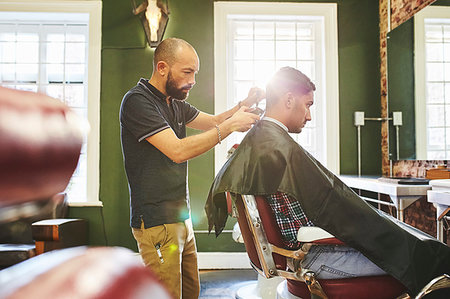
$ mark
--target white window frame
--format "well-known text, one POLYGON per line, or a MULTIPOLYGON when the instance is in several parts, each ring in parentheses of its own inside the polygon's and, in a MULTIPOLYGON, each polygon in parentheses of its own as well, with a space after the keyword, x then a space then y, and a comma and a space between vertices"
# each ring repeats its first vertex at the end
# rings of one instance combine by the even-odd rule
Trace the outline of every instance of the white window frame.
POLYGON ((89 35, 88 70, 88 118, 90 129, 87 138, 87 202, 70 202, 69 206, 102 206, 102 202, 99 199, 99 152, 100 94, 101 56, 101 31, 102 1, 98 0, 48 0, 44 1, 34 0, 10 0, 6 1, 0 1, 0 11, 27 12, 76 12, 89 14, 89 35))
POLYGON ((427 160, 427 132, 426 99, 426 65, 425 32, 425 19, 450 19, 450 7, 442 6, 428 6, 415 14, 414 19, 414 66, 415 72, 414 76, 415 80, 415 120, 416 142, 416 159, 427 160))
MULTIPOLYGON (((282 3, 252 2, 230 2, 214 2, 214 59, 215 77, 214 81, 215 85, 215 115, 227 110, 227 98, 231 96, 228 91, 227 84, 228 77, 227 70, 227 44, 228 39, 227 28, 227 19, 229 15, 269 15, 292 16, 320 16, 324 18, 325 63, 324 64, 326 85, 324 89, 326 92, 323 96, 326 103, 326 163, 326 167, 336 174, 340 172, 339 153, 339 93, 338 86, 339 82, 338 78, 337 13, 337 3, 282 3)), ((226 160, 227 153, 226 142, 215 146, 215 173, 218 172, 226 160)))

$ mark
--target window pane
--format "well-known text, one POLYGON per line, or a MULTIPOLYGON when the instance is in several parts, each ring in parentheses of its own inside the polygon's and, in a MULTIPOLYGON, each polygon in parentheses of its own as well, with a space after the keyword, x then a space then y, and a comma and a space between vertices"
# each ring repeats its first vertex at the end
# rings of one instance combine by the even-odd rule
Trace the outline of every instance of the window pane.
POLYGON ((429 61, 442 61, 444 56, 444 48, 442 43, 427 43, 426 46, 426 60, 429 61))
POLYGON ((444 76, 443 67, 441 63, 428 63, 426 67, 426 76, 427 74, 426 80, 429 81, 442 81, 444 80, 444 76))
POLYGON ((19 82, 32 82, 36 83, 38 80, 38 64, 16 64, 16 80, 19 82))
POLYGON ((441 126, 445 123, 444 120, 445 120, 444 105, 429 105, 427 108, 427 118, 428 122, 427 122, 429 127, 434 127, 441 126))
POLYGON ((43 41, 46 42, 59 42, 61 43, 65 41, 65 33, 64 26, 60 25, 48 24, 44 25, 43 24, 43 28, 45 33, 43 36, 44 37, 43 41))
MULTIPOLYGON (((426 87, 427 93, 427 95, 426 99, 427 103, 443 103, 444 101, 444 84, 442 83, 427 83, 426 87)), ((450 99, 450 94, 448 96, 450 99)))
POLYGON ((274 22, 255 22, 254 27, 254 29, 255 39, 264 40, 273 40, 274 38, 274 22))
POLYGON ((83 83, 84 81, 85 70, 85 66, 84 64, 81 64, 77 65, 66 65, 65 72, 65 78, 67 83, 83 83))
POLYGON ((16 85, 15 88, 16 89, 20 90, 36 92, 38 91, 37 89, 37 85, 16 85))
POLYGON ((309 40, 314 36, 313 25, 311 24, 302 23, 298 23, 297 26, 297 39, 300 40, 309 40))
POLYGON ((15 25, 5 24, 0 23, 0 41, 13 42, 17 41, 16 40, 16 36, 15 31, 16 33, 16 27, 15 25))
POLYGON ((450 62, 450 43, 445 43, 444 46, 444 61, 449 62, 450 62))
POLYGON ((310 61, 299 61, 297 64, 297 68, 306 75, 313 81, 315 81, 315 67, 314 62, 310 61))
POLYGON ((43 70, 45 73, 45 79, 46 79, 45 83, 60 83, 64 82, 64 65, 62 64, 45 64, 47 65, 43 65, 43 70))
POLYGON ((450 103, 450 84, 445 84, 445 101, 446 103, 450 103))
POLYGON ((255 82, 257 86, 265 86, 265 85, 275 71, 275 65, 274 61, 255 61, 254 65, 255 71, 254 73, 255 77, 255 82))
POLYGON ((2 82, 13 82, 15 81, 16 65, 14 64, 2 64, 1 67, 1 78, 2 82))
POLYGON ((444 80, 446 81, 450 81, 450 63, 443 63, 442 65, 444 68, 444 80))
POLYGON ((432 160, 441 160, 445 159, 445 152, 443 151, 428 151, 427 154, 427 159, 432 160))
POLYGON ((17 30, 16 40, 18 41, 27 42, 38 42, 39 40, 39 34, 38 36, 39 29, 39 25, 35 25, 21 24, 23 25, 18 25, 17 30))
POLYGON ((253 63, 250 61, 237 61, 235 62, 234 63, 234 78, 238 80, 253 80, 253 63))
POLYGON ((274 53, 274 41, 255 41, 255 50, 254 48, 255 54, 255 59, 273 59, 275 54, 274 53))
POLYGON ((286 59, 284 60, 296 59, 296 52, 295 41, 277 41, 276 46, 276 53, 277 59, 286 59))
POLYGON ((0 45, 0 56, 1 62, 7 62, 14 63, 16 60, 16 45, 15 43, 7 42, 1 42, 0 45))
POLYGON ((84 86, 82 85, 66 85, 65 88, 65 103, 71 107, 84 107, 86 106, 84 93, 84 86))
POLYGON ((234 44, 234 58, 237 59, 253 59, 253 42, 251 41, 235 41, 234 44))
POLYGON ((277 23, 276 24, 276 36, 277 40, 295 40, 295 32, 296 34, 295 27, 295 23, 281 22, 277 23))
POLYGON ((309 149, 314 149, 315 147, 315 135, 313 131, 313 130, 307 128, 303 128, 301 134, 293 134, 290 136, 295 135, 293 136, 297 135, 298 141, 300 145, 308 150, 309 149))
POLYGON ((297 64, 296 60, 277 60, 275 69, 277 70, 283 67, 288 66, 295 68, 296 68, 296 64, 297 64))
POLYGON ((37 42, 19 42, 17 43, 16 52, 16 62, 19 63, 38 63, 39 59, 39 43, 37 42))
POLYGON ((233 85, 234 85, 234 104, 235 104, 239 103, 237 102, 246 98, 251 87, 253 87, 253 85, 252 81, 235 81, 233 85))
POLYGON ((67 25, 66 28, 66 41, 69 42, 80 42, 84 43, 87 42, 86 38, 88 35, 88 26, 84 25, 67 25))
POLYGON ((443 28, 444 34, 444 40, 442 41, 446 42, 450 42, 450 26, 445 26, 444 24, 443 28))
MULTIPOLYGON (((449 129, 448 129, 450 126, 450 105, 445 105, 445 125, 447 128, 447 136, 449 133, 449 129)), ((447 138, 448 142, 446 143, 450 142, 450 139, 447 138)))
POLYGON ((86 48, 84 43, 66 43, 65 48, 66 52, 65 61, 67 63, 83 63, 85 60, 85 48, 86 48))
POLYGON ((426 42, 442 42, 443 40, 443 36, 442 27, 439 25, 426 25, 425 28, 425 36, 426 42))
POLYGON ((427 129, 428 135, 428 148, 432 150, 443 150, 445 147, 445 143, 442 137, 445 134, 445 130, 442 128, 429 128, 427 129))
POLYGON ((298 42, 297 43, 297 51, 298 59, 305 60, 310 60, 314 59, 314 42, 312 41, 300 41, 298 42))
POLYGON ((233 34, 234 38, 239 40, 242 39, 253 39, 253 22, 235 21, 233 24, 234 33, 233 34))
POLYGON ((46 49, 47 53, 45 62, 54 63, 63 63, 64 61, 64 43, 62 42, 48 42, 47 45, 46 49))

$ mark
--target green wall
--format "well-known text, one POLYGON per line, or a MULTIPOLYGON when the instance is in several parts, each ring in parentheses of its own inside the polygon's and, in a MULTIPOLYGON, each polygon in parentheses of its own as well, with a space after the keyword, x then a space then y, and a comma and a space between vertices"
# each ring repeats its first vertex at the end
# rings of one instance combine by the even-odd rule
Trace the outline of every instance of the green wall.
MULTIPOLYGON (((100 199, 103 203, 104 207, 70 208, 70 215, 88 219, 90 223, 90 243, 94 245, 106 244, 101 213, 103 210, 105 234, 109 245, 125 246, 135 250, 136 246, 129 227, 129 213, 128 188, 123 166, 120 143, 118 115, 122 96, 142 77, 150 78, 152 69, 153 50, 145 46, 144 34, 139 19, 131 14, 131 2, 124 0, 103 0, 102 57, 100 145, 100 199)), ((356 129, 353 125, 353 112, 357 110, 365 111, 367 116, 378 117, 380 114, 378 1, 370 0, 342 0, 338 1, 316 1, 338 3, 339 59, 340 138, 341 174, 357 173, 357 160, 356 129)), ((170 18, 165 37, 177 37, 185 39, 195 47, 201 60, 200 71, 197 77, 197 84, 190 93, 189 102, 205 112, 213 113, 214 107, 213 6, 214 0, 169 0, 170 18)), ((193 221, 196 230, 207 230, 206 218, 203 208, 207 193, 213 178, 213 150, 189 162, 189 182, 193 221)), ((362 167, 365 174, 381 174, 380 125, 368 123, 362 133, 362 167)), ((230 234, 223 234, 218 237, 201 233, 196 235, 199 251, 242 251, 245 247, 232 241, 230 234)), ((228 220, 227 229, 232 229, 235 220, 228 220)), ((282 2, 315 2, 313 1, 287 1, 282 2)))

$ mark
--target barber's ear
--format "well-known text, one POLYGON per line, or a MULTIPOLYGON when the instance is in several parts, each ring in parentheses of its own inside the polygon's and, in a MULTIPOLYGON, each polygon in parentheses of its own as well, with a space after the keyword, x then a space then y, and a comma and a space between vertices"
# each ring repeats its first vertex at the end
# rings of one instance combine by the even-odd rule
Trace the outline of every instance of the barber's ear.
POLYGON ((167 75, 168 73, 169 67, 167 63, 163 61, 159 61, 156 66, 157 68, 157 72, 163 77, 167 75))

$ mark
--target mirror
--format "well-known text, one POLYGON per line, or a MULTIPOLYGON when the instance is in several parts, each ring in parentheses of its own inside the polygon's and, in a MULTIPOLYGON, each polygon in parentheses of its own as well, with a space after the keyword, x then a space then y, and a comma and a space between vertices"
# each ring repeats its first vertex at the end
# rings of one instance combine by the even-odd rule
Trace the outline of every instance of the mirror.
POLYGON ((389 158, 392 160, 403 159, 416 159, 415 122, 415 106, 414 101, 415 97, 414 86, 414 18, 411 18, 388 33, 387 46, 388 91, 388 101, 389 117, 392 117, 392 112, 397 111, 402 111, 402 125, 398 128, 399 132, 398 144, 399 148, 399 157, 397 157, 397 128, 393 126, 393 122, 389 120, 389 158))
MULTIPOLYGON (((402 126, 393 126, 393 121, 389 121, 389 159, 394 160, 400 159, 437 160, 447 159, 450 153, 449 146, 450 141, 448 129, 450 121, 446 121, 446 112, 448 115, 449 101, 450 97, 444 95, 448 92, 449 78, 445 78, 450 70, 450 64, 444 63, 445 59, 450 55, 450 50, 443 41, 448 27, 450 31, 450 18, 448 24, 435 26, 436 31, 428 35, 440 35, 441 40, 432 45, 427 44, 427 61, 433 61, 428 64, 434 67, 440 62, 439 67, 434 70, 430 67, 419 72, 416 78, 415 73, 415 47, 423 48, 416 53, 418 57, 425 55, 425 45, 419 45, 419 39, 415 42, 415 23, 420 24, 417 19, 411 18, 388 33, 387 46, 388 92, 388 116, 393 117, 393 112, 402 111, 402 126), (423 107, 416 111, 416 98, 423 101, 432 102, 434 106, 423 107), (426 151, 427 146, 434 146, 434 152, 426 151), (424 90, 416 89, 416 84, 422 84, 424 90), (433 128, 427 128, 426 118, 433 128), (427 77, 427 87, 425 92, 425 73, 427 77)), ((450 6, 450 3, 440 0, 423 10, 435 17, 435 9, 439 12, 444 10, 435 6, 450 6)))

